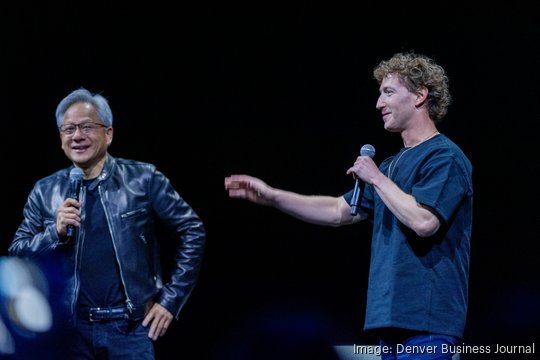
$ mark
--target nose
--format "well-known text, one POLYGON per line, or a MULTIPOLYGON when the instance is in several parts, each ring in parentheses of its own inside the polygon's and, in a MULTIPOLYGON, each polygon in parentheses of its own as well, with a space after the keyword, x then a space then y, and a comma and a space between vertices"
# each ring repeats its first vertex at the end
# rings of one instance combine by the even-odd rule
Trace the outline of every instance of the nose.
POLYGON ((76 126, 75 131, 72 136, 73 139, 81 138, 85 137, 85 135, 82 130, 80 126, 76 126))
POLYGON ((383 100, 381 100, 381 96, 379 96, 379 97, 376 104, 376 108, 379 110, 381 110, 385 105, 383 100))

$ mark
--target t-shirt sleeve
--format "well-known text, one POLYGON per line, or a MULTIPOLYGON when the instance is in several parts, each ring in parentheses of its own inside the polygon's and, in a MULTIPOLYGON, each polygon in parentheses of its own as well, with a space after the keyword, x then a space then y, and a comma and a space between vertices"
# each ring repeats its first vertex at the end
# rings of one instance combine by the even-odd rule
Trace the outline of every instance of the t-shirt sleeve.
POLYGON ((352 206, 352 204, 351 203, 354 190, 355 189, 351 189, 351 190, 344 194, 343 197, 348 204, 352 206))
POLYGON ((420 181, 413 185, 412 194, 418 202, 433 208, 444 221, 448 222, 453 213, 462 201, 467 193, 469 187, 463 170, 452 156, 439 156, 430 160, 429 164, 423 168, 420 181))
MULTIPOLYGON (((374 191, 372 186, 367 184, 366 184, 364 188, 364 192, 362 197, 360 206, 363 210, 369 214, 372 212, 373 208, 373 198, 374 194, 373 193, 374 191)), ((354 188, 349 191, 343 195, 344 200, 351 206, 353 205, 351 203, 354 191, 354 188)))

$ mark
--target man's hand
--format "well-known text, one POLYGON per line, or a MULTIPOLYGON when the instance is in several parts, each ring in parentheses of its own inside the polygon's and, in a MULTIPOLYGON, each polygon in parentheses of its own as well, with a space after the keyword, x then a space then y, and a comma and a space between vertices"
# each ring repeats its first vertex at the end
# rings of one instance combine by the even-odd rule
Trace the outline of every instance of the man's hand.
POLYGON ((240 198, 248 200, 261 205, 272 205, 273 197, 274 193, 273 189, 260 179, 246 175, 232 175, 225 178, 225 188, 228 192, 231 198, 240 198))
POLYGON ((145 317, 142 324, 145 327, 150 324, 150 328, 148 333, 148 337, 155 341, 159 336, 163 336, 166 332, 170 324, 173 319, 173 315, 166 309, 158 303, 154 303, 148 313, 145 317))
POLYGON ((61 237, 65 237, 67 233, 67 226, 72 225, 76 227, 80 227, 80 206, 81 206, 80 202, 72 198, 67 198, 61 205, 58 209, 56 215, 56 230, 60 238, 61 237))

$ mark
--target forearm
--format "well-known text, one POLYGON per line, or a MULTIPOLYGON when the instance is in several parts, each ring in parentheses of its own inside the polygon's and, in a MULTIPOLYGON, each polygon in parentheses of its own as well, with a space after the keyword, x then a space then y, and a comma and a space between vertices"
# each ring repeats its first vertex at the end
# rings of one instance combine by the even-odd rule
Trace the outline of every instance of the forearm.
POLYGON ((38 255, 55 249, 60 244, 59 239, 56 233, 54 224, 47 226, 42 232, 32 231, 24 222, 16 232, 14 238, 8 248, 8 253, 13 256, 18 256, 33 257, 38 255))
POLYGON ((381 173, 381 174, 373 184, 376 191, 382 200, 392 213, 397 217, 399 221, 412 230, 421 237, 427 237, 433 235, 438 229, 440 225, 439 219, 429 210, 424 207, 411 195, 404 192, 392 181, 381 173))
POLYGON ((330 196, 312 195, 303 195, 296 193, 279 189, 273 189, 271 199, 271 205, 276 208, 285 213, 303 221, 319 225, 336 226, 341 225, 343 221, 339 204, 339 198, 330 196))
POLYGON ((246 199, 260 205, 271 206, 287 214, 303 221, 319 225, 336 226, 353 223, 361 220, 365 218, 364 214, 357 216, 350 215, 351 209, 343 197, 337 197, 317 195, 304 195, 293 192, 271 187, 260 179, 247 175, 233 175, 225 178, 225 187, 229 192, 229 197, 236 198, 246 199))

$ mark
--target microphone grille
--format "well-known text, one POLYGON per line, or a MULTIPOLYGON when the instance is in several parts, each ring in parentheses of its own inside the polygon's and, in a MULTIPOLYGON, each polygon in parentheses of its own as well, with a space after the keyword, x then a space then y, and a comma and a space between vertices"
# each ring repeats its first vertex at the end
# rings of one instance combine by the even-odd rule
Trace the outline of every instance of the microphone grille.
POLYGON ((77 167, 73 167, 75 168, 71 169, 69 176, 71 180, 82 180, 84 175, 84 174, 83 170, 77 167))
POLYGON ((360 151, 360 155, 363 156, 368 156, 372 159, 375 155, 375 148, 370 144, 366 144, 364 145, 363 145, 360 151))

